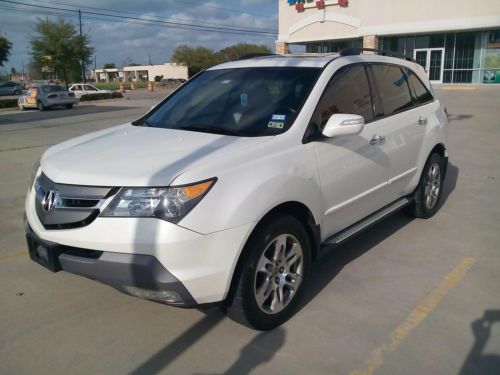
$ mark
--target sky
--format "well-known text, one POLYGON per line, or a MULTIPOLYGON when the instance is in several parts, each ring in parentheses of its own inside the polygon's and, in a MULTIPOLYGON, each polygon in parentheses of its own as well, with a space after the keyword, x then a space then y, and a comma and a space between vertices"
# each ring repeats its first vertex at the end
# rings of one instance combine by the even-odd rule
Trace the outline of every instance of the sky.
POLYGON ((83 31, 89 35, 98 69, 106 63, 114 63, 118 66, 123 66, 127 62, 142 64, 152 63, 157 64, 169 61, 175 48, 183 43, 193 47, 201 45, 216 50, 241 42, 263 44, 274 50, 274 43, 277 37, 278 21, 278 0, 272 0, 132 0, 14 0, 10 1, 0 0, 0 34, 6 37, 13 45, 9 59, 0 70, 9 70, 13 67, 20 72, 24 61, 25 67, 30 60, 30 35, 34 35, 34 24, 38 18, 47 18, 55 20, 59 17, 72 21, 78 26, 78 13, 42 7, 77 10, 81 9, 82 13, 83 31), (217 32, 183 27, 163 23, 172 22, 184 24, 201 25, 211 28, 227 28, 217 32), (129 20, 104 17, 88 12, 112 14, 116 16, 134 17, 141 20, 129 20), (234 31, 226 29, 239 29, 264 31, 268 34, 238 34, 234 31), (161 21, 154 24, 144 24, 143 19, 161 21), (32 7, 22 4, 31 4, 37 7, 32 7))

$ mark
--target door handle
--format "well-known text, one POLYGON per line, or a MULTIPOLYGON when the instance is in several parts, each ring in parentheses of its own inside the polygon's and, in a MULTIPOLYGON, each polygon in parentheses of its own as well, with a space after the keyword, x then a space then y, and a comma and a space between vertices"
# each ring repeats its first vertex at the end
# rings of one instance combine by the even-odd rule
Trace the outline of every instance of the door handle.
POLYGON ((372 145, 376 145, 383 144, 385 143, 385 136, 375 135, 374 135, 370 141, 371 146, 372 145))
POLYGON ((426 117, 420 116, 418 120, 418 124, 421 125, 426 125, 428 121, 426 117))

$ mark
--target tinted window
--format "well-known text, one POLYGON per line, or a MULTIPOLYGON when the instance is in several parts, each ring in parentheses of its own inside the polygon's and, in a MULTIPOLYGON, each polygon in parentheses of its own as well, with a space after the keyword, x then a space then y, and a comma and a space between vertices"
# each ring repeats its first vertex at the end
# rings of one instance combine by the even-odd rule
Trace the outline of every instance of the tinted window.
POLYGON ((55 92, 64 91, 66 90, 62 87, 58 85, 43 85, 42 88, 43 92, 48 93, 55 92))
POLYGON ((377 108, 377 114, 387 116, 397 113, 410 108, 414 106, 408 85, 402 70, 398 67, 394 66, 379 64, 375 64, 371 66, 371 68, 378 88, 380 104, 382 108, 377 108))
POLYGON ((164 102, 150 115, 137 124, 154 127, 185 130, 243 136, 263 136, 283 133, 292 125, 320 72, 320 68, 305 68, 268 67, 264 68, 246 68, 207 70, 185 84, 164 102))
POLYGON ((325 90, 312 117, 311 122, 321 130, 322 130, 331 115, 338 113, 362 115, 366 121, 370 121, 373 117, 372 104, 369 85, 364 67, 361 64, 343 68, 335 73, 325 90))
POLYGON ((409 69, 405 69, 405 73, 408 82, 410 86, 414 102, 419 105, 427 103, 433 101, 432 95, 427 89, 417 76, 409 69))

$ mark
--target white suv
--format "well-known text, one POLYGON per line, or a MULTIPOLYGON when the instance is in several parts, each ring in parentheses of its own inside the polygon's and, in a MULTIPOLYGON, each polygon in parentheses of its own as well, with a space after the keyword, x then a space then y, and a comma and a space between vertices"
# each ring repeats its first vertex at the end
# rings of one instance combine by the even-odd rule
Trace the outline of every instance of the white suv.
POLYGON ((447 164, 446 138, 448 117, 434 94, 422 67, 404 58, 360 54, 360 50, 350 50, 338 55, 311 55, 261 56, 222 64, 198 74, 137 121, 69 140, 46 150, 35 170, 32 184, 26 199, 26 231, 31 259, 54 271, 64 270, 104 282, 128 294, 177 306, 191 307, 221 302, 231 317, 259 329, 270 329, 286 321, 296 310, 313 261, 322 250, 338 244, 401 207, 416 217, 427 218, 437 213, 447 164))

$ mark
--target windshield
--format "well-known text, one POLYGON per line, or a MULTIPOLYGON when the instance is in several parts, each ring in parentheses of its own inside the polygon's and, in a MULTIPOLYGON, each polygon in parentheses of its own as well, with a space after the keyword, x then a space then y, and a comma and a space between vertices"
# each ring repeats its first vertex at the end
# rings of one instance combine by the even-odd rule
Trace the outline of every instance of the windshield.
POLYGON ((315 82, 320 72, 318 68, 270 67, 268 68, 245 68, 214 70, 206 71, 184 85, 148 116, 136 124, 153 127, 188 130, 240 136, 264 136, 280 134, 288 130, 293 123, 315 82))

